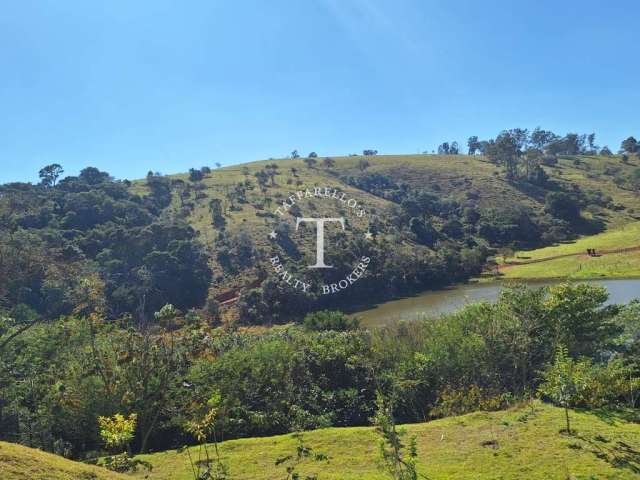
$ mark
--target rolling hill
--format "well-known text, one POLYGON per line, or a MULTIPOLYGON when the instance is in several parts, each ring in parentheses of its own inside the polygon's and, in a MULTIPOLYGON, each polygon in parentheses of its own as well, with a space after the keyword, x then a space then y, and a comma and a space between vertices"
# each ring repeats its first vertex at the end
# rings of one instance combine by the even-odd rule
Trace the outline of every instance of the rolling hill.
MULTIPOLYGON (((212 253, 214 277, 210 294, 225 304, 234 303, 243 287, 259 285, 265 273, 259 271, 272 247, 267 236, 277 222, 271 211, 296 190, 318 186, 331 186, 354 196, 373 213, 387 243, 382 250, 404 252, 416 259, 447 248, 459 249, 463 245, 497 247, 515 244, 532 247, 554 243, 575 236, 592 234, 600 230, 621 228, 640 219, 640 196, 621 182, 620 178, 628 178, 640 165, 637 159, 624 161, 618 156, 559 156, 557 164, 543 167, 550 180, 543 186, 507 181, 499 167, 480 156, 452 155, 379 155, 334 157, 328 162, 318 157, 312 166, 302 159, 267 160, 213 170, 197 181, 189 181, 189 174, 171 175, 173 194, 170 209, 177 215, 182 215, 197 231, 201 240, 214 251, 220 230, 211 219, 211 201, 223 204, 225 236, 235 239, 240 235, 248 236, 256 252, 256 261, 251 267, 225 271, 212 253), (401 191, 423 191, 435 196, 440 203, 430 218, 440 237, 436 245, 426 245, 409 234, 409 218, 399 206, 403 201, 401 191), (585 225, 576 225, 554 238, 559 228, 545 217, 545 198, 549 191, 567 191, 580 203, 585 225), (466 220, 446 212, 449 204, 461 211, 467 208, 479 213, 481 222, 490 224, 484 234, 478 225, 466 225, 466 220), (267 170, 275 172, 262 188, 251 187, 242 193, 242 200, 233 199, 237 185, 255 183, 256 175, 267 170), (452 217, 464 223, 464 233, 456 238, 447 231, 447 223, 452 217), (533 235, 526 232, 527 224, 533 222, 533 235), (521 218, 512 212, 525 212, 521 218), (514 234, 507 229, 524 230, 514 234)), ((307 230, 306 235, 290 236, 304 257, 313 254, 313 232, 307 230)), ((137 194, 147 195, 149 191, 145 181, 135 181, 130 189, 137 194)), ((523 268, 504 270, 505 276, 529 276, 523 268)), ((625 276, 639 273, 634 268, 621 270, 625 276)), ((321 205, 312 205, 313 213, 324 212, 321 205)), ((564 275, 567 268, 550 270, 564 275)), ((355 227, 366 230, 367 224, 355 227)), ((614 234, 612 242, 621 237, 614 234)))
POLYGON ((59 456, 15 444, 0 442, 0 479, 5 480, 126 480, 127 476, 115 473, 96 466, 88 465, 72 461, 59 456))
MULTIPOLYGON (((605 412, 572 412, 571 416, 577 432, 573 437, 558 433, 563 425, 563 413, 561 409, 535 402, 531 405, 498 412, 476 413, 406 426, 407 434, 416 436, 418 452, 418 472, 432 480, 443 479, 470 480, 542 478, 553 480, 580 479, 635 479, 640 475, 640 425, 626 421, 623 417, 605 412)), ((312 448, 312 452, 326 454, 327 460, 306 459, 297 467, 301 477, 317 475, 318 480, 375 480, 389 478, 377 466, 379 439, 371 427, 325 428, 303 434, 304 444, 312 448)), ((273 437, 233 440, 221 443, 221 459, 228 465, 230 478, 252 480, 286 478, 284 467, 274 465, 277 458, 295 454, 297 443, 291 434, 273 437)), ((187 480, 192 478, 187 452, 167 451, 140 457, 153 464, 154 468, 148 478, 152 480, 187 480)), ((192 448, 192 456, 197 457, 197 448, 192 448)))
POLYGON ((204 167, 173 176, 150 172, 147 178, 131 182, 117 179, 91 166, 54 184, 14 183, 0 186, 0 274, 14 281, 0 285, 0 299, 9 306, 23 304, 49 319, 74 312, 83 283, 92 277, 104 294, 107 314, 112 319, 131 314, 143 323, 168 303, 185 312, 195 308, 213 322, 239 319, 246 324, 269 324, 298 319, 309 311, 327 308, 351 310, 391 298, 462 282, 481 274, 488 261, 514 250, 531 250, 621 228, 640 219, 640 199, 637 193, 640 163, 636 156, 542 156, 536 160, 534 176, 521 165, 518 176, 508 180, 503 168, 480 155, 378 155, 268 160, 217 169, 204 167), (328 258, 333 269, 308 269, 316 249, 316 231, 313 225, 296 225, 296 218, 344 218, 342 229, 334 225, 327 228, 328 258), (298 285, 310 285, 310 291, 291 290, 282 283, 286 275, 298 285), (287 274, 274 271, 281 266, 287 274), (357 288, 345 288, 358 281, 357 288))

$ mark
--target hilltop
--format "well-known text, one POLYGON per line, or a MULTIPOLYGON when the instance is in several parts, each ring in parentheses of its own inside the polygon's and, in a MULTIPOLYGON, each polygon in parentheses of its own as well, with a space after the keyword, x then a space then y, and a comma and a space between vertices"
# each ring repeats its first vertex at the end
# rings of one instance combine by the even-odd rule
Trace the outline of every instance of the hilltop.
MULTIPOLYGON (((530 406, 524 406, 505 411, 476 413, 406 426, 407 434, 416 436, 418 452, 418 471, 430 479, 505 479, 541 478, 550 479, 634 479, 640 474, 640 425, 626 421, 622 416, 602 411, 570 412, 578 433, 573 436, 560 435, 563 419, 562 409, 535 402, 530 406)), ((324 428, 303 434, 304 443, 315 453, 324 453, 329 459, 320 461, 306 459, 298 469, 302 479, 306 475, 317 475, 318 480, 340 479, 345 480, 381 480, 388 477, 377 467, 379 440, 371 427, 324 428)), ((220 444, 222 458, 229 468, 230 478, 258 480, 285 477, 284 467, 274 465, 277 458, 295 454, 297 443, 291 434, 272 437, 231 440, 220 444)), ((168 451, 139 457, 155 465, 149 480, 190 480, 192 474, 187 452, 168 451)), ((191 448, 191 455, 197 458, 197 448, 191 448)))

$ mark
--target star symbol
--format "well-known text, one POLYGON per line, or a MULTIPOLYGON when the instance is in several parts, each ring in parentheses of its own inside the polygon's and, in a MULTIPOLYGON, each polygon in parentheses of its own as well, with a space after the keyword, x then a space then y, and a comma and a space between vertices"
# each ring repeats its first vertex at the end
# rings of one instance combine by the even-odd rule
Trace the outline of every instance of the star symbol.
POLYGON ((270 238, 275 240, 277 236, 277 234, 273 229, 268 235, 270 238))
POLYGON ((369 231, 367 231, 364 236, 365 236, 366 241, 367 240, 372 240, 373 238, 373 234, 369 231))

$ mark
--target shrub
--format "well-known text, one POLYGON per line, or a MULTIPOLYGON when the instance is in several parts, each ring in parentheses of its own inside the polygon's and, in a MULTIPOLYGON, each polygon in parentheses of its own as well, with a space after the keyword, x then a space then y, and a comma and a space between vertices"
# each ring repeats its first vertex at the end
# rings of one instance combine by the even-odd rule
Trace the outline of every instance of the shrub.
POLYGON ((326 331, 330 330, 337 331, 343 331, 356 330, 359 326, 359 320, 356 318, 350 318, 343 313, 338 311, 334 311, 322 310, 324 311, 313 312, 306 315, 303 321, 303 325, 307 330, 316 331, 326 331))

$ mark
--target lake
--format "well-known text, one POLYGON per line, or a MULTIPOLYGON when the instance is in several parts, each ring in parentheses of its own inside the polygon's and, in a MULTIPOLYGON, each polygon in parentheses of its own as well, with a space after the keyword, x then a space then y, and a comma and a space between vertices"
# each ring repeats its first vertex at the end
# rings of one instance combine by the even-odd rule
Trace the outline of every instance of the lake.
MULTIPOLYGON (((481 301, 495 301, 505 284, 499 283, 471 283, 451 287, 443 290, 429 291, 413 296, 386 302, 354 314, 362 320, 362 325, 370 327, 381 326, 401 320, 416 320, 425 316, 441 314, 456 310, 470 303, 481 301)), ((606 287, 610 294, 609 303, 627 303, 634 299, 640 299, 640 279, 611 279, 609 280, 584 280, 579 283, 589 283, 606 287)), ((532 286, 541 286, 559 283, 559 281, 550 281, 524 282, 532 286)))

